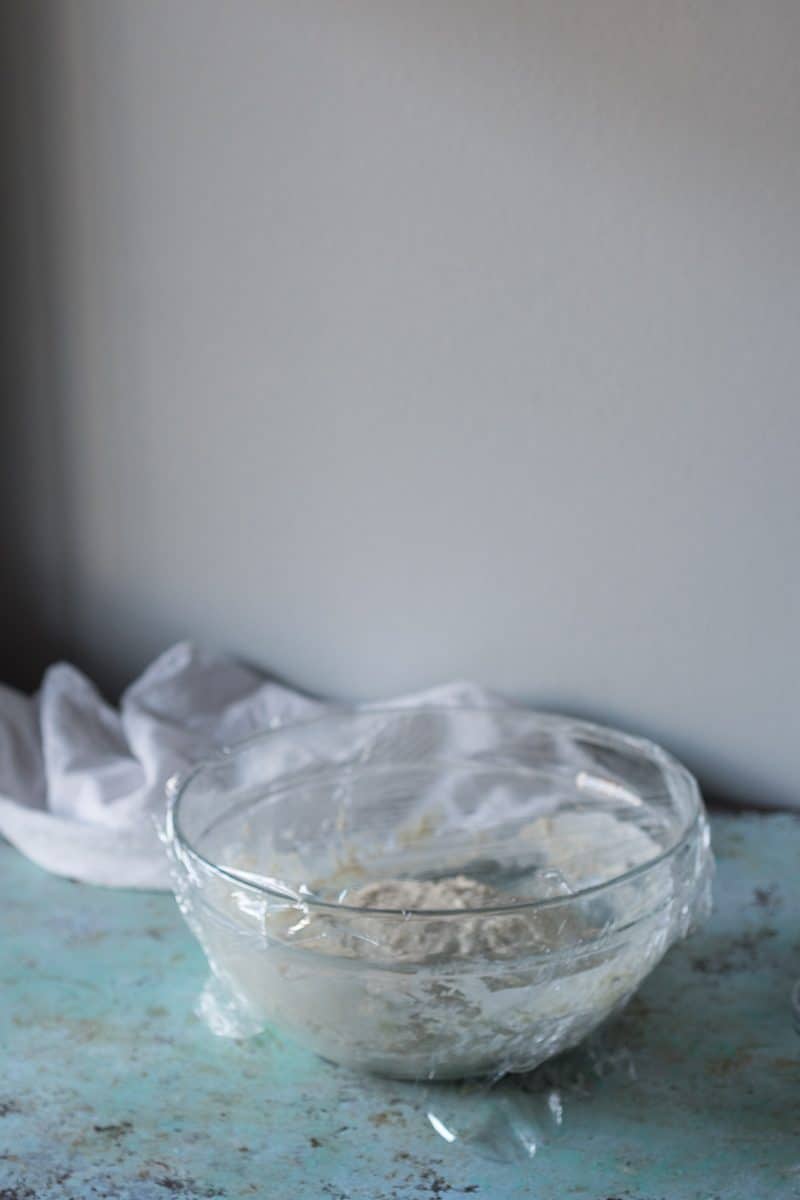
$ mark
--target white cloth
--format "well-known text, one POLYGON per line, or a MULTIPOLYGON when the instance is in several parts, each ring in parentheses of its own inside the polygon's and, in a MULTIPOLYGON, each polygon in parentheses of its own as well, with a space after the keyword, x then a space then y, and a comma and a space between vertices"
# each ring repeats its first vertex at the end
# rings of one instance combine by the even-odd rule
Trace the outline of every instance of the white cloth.
MULTIPOLYGON (((327 706, 269 680, 254 669, 182 642, 158 657, 122 695, 119 711, 105 702, 89 679, 69 664, 56 664, 46 672, 40 692, 32 698, 0 684, 0 834, 45 870, 91 883, 119 887, 162 889, 170 887, 165 854, 156 832, 156 819, 164 810, 166 780, 215 750, 256 732, 322 714, 327 706)), ((498 699, 473 683, 453 683, 389 701, 393 705, 467 703, 477 706, 497 706, 498 699)))

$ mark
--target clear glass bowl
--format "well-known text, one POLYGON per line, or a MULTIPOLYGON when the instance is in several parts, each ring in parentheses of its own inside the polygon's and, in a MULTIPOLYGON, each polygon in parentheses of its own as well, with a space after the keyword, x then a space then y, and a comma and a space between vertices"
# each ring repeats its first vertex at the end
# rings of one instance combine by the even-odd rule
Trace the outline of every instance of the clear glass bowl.
POLYGON ((193 770, 170 787, 166 832, 178 904, 207 955, 215 980, 215 1002, 251 1030, 269 1023, 337 1063, 401 1078, 443 1079, 529 1070, 551 1055, 574 1045, 626 1002, 673 942, 709 911, 712 864, 707 823, 697 784, 682 766, 654 744, 580 721, 517 709, 427 709, 341 711, 257 736, 193 770), (424 897, 450 896, 425 907, 424 897))

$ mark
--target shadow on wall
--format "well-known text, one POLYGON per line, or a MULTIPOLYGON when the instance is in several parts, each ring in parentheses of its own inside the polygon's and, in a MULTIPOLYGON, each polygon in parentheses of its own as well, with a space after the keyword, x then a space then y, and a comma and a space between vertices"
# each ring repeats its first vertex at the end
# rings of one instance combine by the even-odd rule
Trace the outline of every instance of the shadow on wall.
POLYGON ((13 0, 0 6, 0 158, 3 174, 0 208, 0 317, 4 334, 0 348, 0 630, 0 682, 28 690, 36 687, 46 664, 68 652, 63 633, 64 579, 63 565, 67 542, 67 522, 59 432, 58 391, 48 380, 49 353, 44 353, 46 312, 41 268, 41 196, 38 184, 34 133, 45 68, 42 58, 32 52, 44 10, 38 0, 13 0))

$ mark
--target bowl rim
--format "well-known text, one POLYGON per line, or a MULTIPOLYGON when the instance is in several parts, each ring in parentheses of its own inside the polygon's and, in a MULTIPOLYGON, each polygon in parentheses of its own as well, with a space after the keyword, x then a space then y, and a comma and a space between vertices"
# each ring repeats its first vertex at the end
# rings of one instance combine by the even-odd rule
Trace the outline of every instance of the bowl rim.
MULTIPOLYGON (((307 719, 283 721, 222 747, 184 771, 173 775, 166 784, 167 802, 164 837, 169 848, 196 861, 214 875, 241 888, 308 909, 410 920, 418 917, 462 918, 516 913, 553 908, 607 892, 652 871, 675 856, 692 840, 699 826, 705 825, 705 808, 697 780, 684 764, 659 744, 599 723, 550 711, 531 709, 511 704, 483 706, 464 704, 428 705, 392 705, 330 706, 325 712, 307 719), (190 785, 201 773, 219 767, 248 747, 290 732, 349 716, 413 716, 427 713, 515 716, 531 718, 543 726, 568 728, 634 751, 659 764, 667 778, 682 783, 693 812, 674 842, 656 855, 612 878, 574 890, 567 895, 466 908, 394 908, 348 905, 296 890, 293 885, 277 880, 254 880, 251 874, 218 864, 198 850, 181 829, 179 809, 190 785)), ((264 791, 264 798, 292 789, 291 777, 282 783, 277 780, 264 791)))

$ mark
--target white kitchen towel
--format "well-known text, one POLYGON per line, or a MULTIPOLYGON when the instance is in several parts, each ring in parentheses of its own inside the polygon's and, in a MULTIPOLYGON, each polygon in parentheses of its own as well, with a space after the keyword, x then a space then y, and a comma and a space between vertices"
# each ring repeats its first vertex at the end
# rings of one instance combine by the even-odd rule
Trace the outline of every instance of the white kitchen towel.
MULTIPOLYGON (((44 869, 90 883, 120 887, 163 889, 170 887, 165 852, 157 836, 154 818, 164 810, 166 780, 214 751, 257 732, 321 714, 327 706, 269 680, 258 671, 184 642, 161 654, 123 694, 118 710, 106 703, 89 679, 69 664, 56 664, 46 672, 40 692, 32 698, 0 684, 0 833, 44 869)), ((383 702, 398 705, 466 703, 477 706, 498 706, 498 698, 472 683, 453 683, 383 702)))

